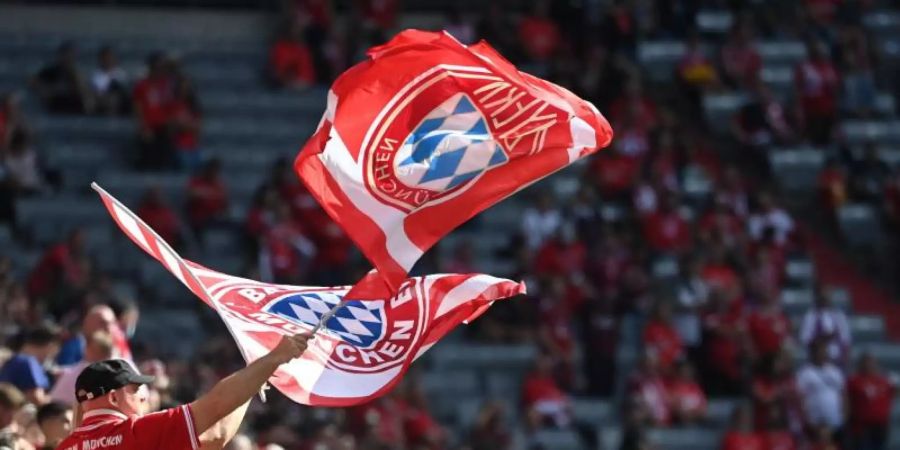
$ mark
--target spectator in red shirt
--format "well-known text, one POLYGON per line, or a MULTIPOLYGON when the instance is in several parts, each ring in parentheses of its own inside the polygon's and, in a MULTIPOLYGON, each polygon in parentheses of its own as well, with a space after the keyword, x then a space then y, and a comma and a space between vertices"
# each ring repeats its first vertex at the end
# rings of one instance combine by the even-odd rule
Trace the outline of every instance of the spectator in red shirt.
POLYGON ((134 110, 139 129, 140 144, 139 167, 151 169, 159 169, 172 167, 175 161, 170 138, 168 134, 168 126, 171 117, 169 108, 173 97, 173 85, 171 73, 171 61, 161 53, 153 53, 147 60, 148 75, 136 84, 133 91, 133 98, 134 110))
POLYGON ((633 113, 637 122, 650 129, 654 128, 659 123, 660 115, 656 104, 649 96, 645 94, 643 87, 639 79, 633 77, 624 85, 623 94, 612 102, 609 108, 609 117, 611 123, 621 123, 629 111, 633 113))
POLYGON ((684 346, 678 333, 672 323, 671 318, 672 314, 671 305, 668 301, 661 300, 656 303, 652 317, 647 323, 643 331, 642 337, 645 350, 654 352, 657 356, 660 370, 664 373, 668 373, 676 361, 684 356, 684 346))
POLYGON ((671 403, 668 397, 668 393, 663 379, 659 372, 658 360, 656 355, 652 352, 644 352, 637 372, 632 375, 628 383, 629 395, 636 401, 636 406, 649 423, 648 424, 654 426, 664 426, 669 424, 672 418, 671 403))
POLYGON ((755 426, 758 430, 765 429, 771 424, 774 418, 799 425, 802 419, 801 404, 796 387, 791 360, 792 356, 788 351, 782 351, 761 362, 760 369, 754 376, 751 384, 755 426))
POLYGON ((373 26, 381 30, 390 30, 395 26, 397 15, 400 9, 401 0, 356 0, 360 4, 360 8, 367 26, 373 26))
POLYGON ((199 139, 202 117, 200 105, 190 80, 184 76, 179 76, 174 82, 174 96, 168 107, 170 120, 169 124, 172 134, 172 142, 176 151, 181 168, 193 173, 200 169, 203 161, 203 155, 199 146, 199 139))
POLYGON ((819 174, 817 180, 817 190, 821 205, 825 207, 828 212, 833 215, 848 200, 848 190, 847 177, 844 169, 835 158, 828 158, 822 170, 819 174))
POLYGON ((28 293, 31 298, 35 299, 52 294, 59 291, 63 293, 80 290, 86 287, 90 274, 90 266, 87 260, 85 234, 82 229, 76 229, 70 233, 66 240, 49 248, 30 275, 28 282, 28 293))
POLYGON ((746 404, 741 404, 733 411, 730 428, 725 434, 722 441, 721 450, 767 450, 765 443, 761 436, 757 433, 753 432, 751 408, 746 404))
POLYGON ((729 254, 723 245, 715 243, 709 248, 707 255, 707 260, 701 271, 701 276, 704 282, 712 289, 718 289, 724 292, 730 292, 738 288, 740 281, 736 272, 729 260, 729 254))
POLYGON ((415 383, 410 383, 407 387, 406 404, 404 415, 404 432, 407 444, 413 448, 418 448, 430 450, 440 450, 445 447, 447 436, 446 432, 432 416, 428 409, 424 390, 415 383))
POLYGON ((536 61, 545 61, 554 55, 560 47, 562 39, 558 27, 549 17, 549 2, 545 0, 538 0, 533 3, 532 14, 521 19, 519 25, 518 35, 527 56, 536 61))
POLYGON ((725 44, 721 50, 721 61, 723 72, 723 77, 729 85, 735 88, 745 88, 754 84, 758 78, 762 65, 762 60, 752 43, 752 31, 748 22, 744 20, 738 20, 734 25, 725 44))
POLYGON ((896 387, 894 382, 882 373, 875 358, 869 353, 864 353, 860 358, 857 373, 850 377, 848 381, 848 393, 850 426, 849 430, 853 443, 853 448, 860 450, 882 450, 886 448, 892 405, 896 387))
POLYGON ((136 212, 138 216, 152 228, 168 243, 174 247, 178 248, 182 240, 180 220, 174 210, 167 204, 159 187, 153 187, 147 191, 139 207, 136 212))
POLYGON ((763 299, 763 303, 748 316, 748 330, 756 356, 763 359, 772 358, 779 353, 786 343, 790 341, 791 331, 791 322, 782 309, 778 290, 766 291, 763 299))
POLYGON ((736 395, 743 387, 744 357, 747 353, 748 342, 746 317, 734 291, 725 291, 721 289, 713 289, 710 299, 711 312, 703 318, 706 375, 707 381, 704 385, 708 387, 712 393, 720 395, 736 395))
POLYGON ((723 245, 729 249, 734 249, 744 242, 744 225, 738 216, 733 213, 729 204, 718 198, 714 202, 714 206, 699 220, 699 236, 701 241, 709 244, 718 243, 723 245))
POLYGON ((566 223, 559 227, 555 237, 546 241, 535 256, 534 273, 541 275, 553 275, 569 277, 578 276, 584 273, 586 263, 587 251, 583 240, 578 237, 573 224, 566 223))
POLYGON ((187 188, 188 193, 187 206, 188 219, 192 228, 199 234, 210 227, 221 223, 227 219, 229 200, 224 180, 221 174, 221 164, 216 158, 207 162, 199 173, 190 179, 187 188))
POLYGON ((638 178, 641 167, 640 161, 621 152, 616 146, 606 150, 591 161, 590 179, 588 181, 596 185, 601 196, 606 200, 627 200, 638 178))
POLYGON ((827 48, 822 42, 810 41, 807 46, 808 59, 797 66, 794 73, 794 82, 799 98, 799 114, 805 126, 806 137, 815 145, 821 146, 827 144, 831 136, 837 113, 840 84, 839 74, 827 54, 827 48))
POLYGON ((405 439, 403 424, 404 419, 405 403, 399 398, 401 393, 396 390, 363 405, 356 406, 347 410, 349 427, 360 440, 381 444, 389 448, 403 448, 405 439))
POLYGON ((688 249, 692 242, 691 231, 687 222, 681 215, 678 209, 678 200, 675 194, 667 194, 662 200, 659 210, 649 215, 644 219, 643 228, 643 233, 651 250, 662 253, 680 253, 688 249))
POLYGON ((273 212, 272 223, 262 240, 259 258, 261 275, 264 280, 280 283, 292 283, 297 284, 302 282, 311 260, 315 257, 316 251, 315 246, 292 219, 289 207, 283 203, 279 203, 273 212))
POLYGON ((567 426, 571 420, 571 406, 569 397, 561 388, 553 374, 553 359, 549 356, 544 354, 539 356, 535 362, 534 369, 525 378, 522 389, 522 401, 526 411, 528 421, 534 428, 539 428, 543 425, 549 425, 561 427, 567 426))
POLYGON ((297 24, 292 24, 289 28, 274 44, 270 53, 270 67, 273 79, 277 86, 284 88, 299 89, 305 89, 315 82, 315 71, 311 52, 304 42, 302 30, 297 24))
POLYGON ((707 399, 703 390, 696 381, 693 368, 688 361, 680 361, 677 366, 674 378, 667 383, 667 390, 674 422, 683 425, 690 425, 698 423, 706 417, 707 399))

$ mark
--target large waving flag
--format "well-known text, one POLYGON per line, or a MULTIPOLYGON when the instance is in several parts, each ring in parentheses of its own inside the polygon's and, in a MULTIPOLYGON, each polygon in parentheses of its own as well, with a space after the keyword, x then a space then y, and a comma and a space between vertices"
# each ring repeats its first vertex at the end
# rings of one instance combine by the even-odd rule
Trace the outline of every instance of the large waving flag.
POLYGON ((281 366, 270 380, 271 384, 294 401, 307 405, 346 406, 365 402, 386 392, 398 382, 411 363, 454 327, 472 320, 485 311, 493 301, 524 293, 524 284, 480 274, 456 275, 434 275, 411 278, 402 283, 396 296, 380 300, 342 300, 349 287, 308 287, 269 284, 224 274, 183 259, 150 228, 125 206, 95 184, 94 188, 100 195, 112 218, 134 243, 157 260, 179 280, 220 315, 248 363, 262 356, 276 346, 282 335, 313 331, 324 317, 324 322, 303 357, 281 366))
POLYGON ((296 171, 325 210, 339 223, 380 273, 393 292, 406 280, 408 271, 427 249, 464 221, 528 185, 610 144, 613 134, 610 125, 594 106, 559 86, 521 72, 484 42, 466 47, 446 33, 406 30, 384 45, 370 49, 368 60, 349 69, 336 80, 328 94, 327 108, 315 134, 310 138, 294 162, 296 171))

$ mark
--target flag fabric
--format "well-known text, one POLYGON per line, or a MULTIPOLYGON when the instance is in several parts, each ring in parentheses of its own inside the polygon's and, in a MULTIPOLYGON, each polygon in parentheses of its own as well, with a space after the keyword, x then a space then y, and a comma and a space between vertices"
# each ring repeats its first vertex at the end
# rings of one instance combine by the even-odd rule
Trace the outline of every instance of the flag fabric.
POLYGON ((325 210, 344 229, 383 277, 390 291, 396 291, 422 253, 464 221, 528 185, 608 145, 614 135, 608 122, 593 105, 559 86, 519 71, 486 43, 464 46, 447 33, 406 30, 384 45, 369 49, 368 59, 344 72, 330 88, 325 112, 316 132, 303 147, 295 162, 295 170, 325 210))
MULTIPOLYGON (((481 274, 442 274, 411 278, 401 284, 397 295, 381 300, 342 300, 350 287, 309 287, 269 284, 221 273, 182 258, 146 224, 116 199, 95 184, 94 188, 119 228, 138 246, 158 261, 192 292, 220 315, 248 363, 264 355, 277 345, 283 335, 310 332, 335 305, 343 304, 318 331, 303 356, 280 367, 269 383, 297 403, 322 406, 347 406, 365 402, 385 393, 399 381, 411 363, 457 325, 473 320, 487 309, 494 301, 524 293, 525 287, 520 283, 481 274)), ((363 280, 379 277, 373 273, 363 280)))

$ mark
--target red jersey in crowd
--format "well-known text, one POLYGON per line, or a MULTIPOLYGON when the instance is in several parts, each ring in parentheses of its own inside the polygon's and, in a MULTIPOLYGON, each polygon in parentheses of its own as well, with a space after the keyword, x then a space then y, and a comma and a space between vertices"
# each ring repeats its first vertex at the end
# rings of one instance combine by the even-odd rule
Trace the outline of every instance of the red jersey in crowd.
POLYGON ((584 243, 581 241, 575 241, 571 243, 565 243, 558 239, 551 239, 546 242, 538 252, 535 258, 535 264, 534 271, 539 274, 544 275, 569 275, 583 271, 586 263, 587 253, 584 243))
POLYGON ((823 116, 834 114, 837 107, 837 95, 839 88, 839 79, 837 71, 831 62, 824 59, 820 61, 807 61, 802 63, 796 68, 794 76, 803 109, 806 115, 823 116))
POLYGON ((280 80, 288 82, 295 81, 301 81, 312 84, 315 80, 315 74, 311 54, 308 48, 301 43, 293 40, 286 39, 277 41, 271 51, 270 59, 273 69, 280 80))
POLYGON ((145 201, 137 210, 137 215, 153 229, 168 243, 173 243, 177 242, 180 232, 179 220, 177 214, 165 204, 151 201, 145 201))
POLYGON ((656 425, 666 425, 670 423, 671 417, 670 403, 666 387, 661 377, 656 375, 652 376, 638 376, 632 379, 630 383, 630 391, 632 396, 640 401, 643 406, 647 409, 656 425))
POLYGON ((362 13, 365 19, 373 23, 383 30, 391 29, 395 24, 400 2, 399 0, 360 0, 362 13))
MULTIPOLYGON (((201 118, 193 106, 186 101, 182 100, 174 100, 169 106, 169 117, 186 124, 195 123, 201 118)), ((199 133, 197 128, 193 126, 185 126, 175 132, 173 138, 173 142, 178 150, 185 151, 191 151, 198 149, 199 133)))
POLYGON ((789 431, 783 430, 771 430, 761 433, 764 444, 764 448, 767 450, 797 450, 797 445, 793 436, 789 431))
POLYGON ((765 442, 759 434, 751 432, 730 431, 725 434, 721 449, 724 450, 769 450, 765 442))
POLYGON ((647 216, 644 221, 643 231, 650 247, 654 250, 664 252, 677 252, 687 249, 691 243, 691 236, 690 229, 687 222, 681 216, 676 209, 672 211, 657 211, 647 216))
POLYGON ((653 320, 648 323, 644 329, 643 334, 643 340, 645 348, 652 349, 656 352, 660 367, 665 370, 671 367, 675 361, 683 355, 684 349, 683 343, 676 329, 669 324, 658 320, 653 320))
POLYGON ((607 152, 605 157, 595 158, 593 161, 593 172, 598 187, 603 194, 617 195, 626 193, 633 187, 640 170, 640 162, 633 158, 614 152, 607 152))
POLYGON ((735 271, 728 264, 720 264, 712 263, 703 267, 701 273, 701 277, 706 284, 712 288, 716 288, 730 291, 737 287, 739 280, 735 271))
POLYGON ((84 414, 82 424, 57 446, 57 450, 74 450, 93 449, 116 450, 155 450, 159 449, 174 450, 197 450, 200 445, 189 406, 183 405, 178 407, 138 417, 126 415, 114 410, 102 409, 90 411, 84 414))
POLYGON ((71 253, 69 245, 65 241, 52 247, 46 252, 30 275, 27 284, 29 296, 36 298, 47 293, 57 287, 57 282, 61 280, 71 283, 86 281, 87 273, 84 268, 71 253))
POLYGON ((166 77, 148 77, 138 82, 135 86, 133 93, 135 107, 139 110, 141 115, 142 125, 152 130, 158 130, 165 126, 168 122, 170 117, 170 112, 169 105, 173 98, 173 93, 171 81, 166 77))
POLYGON ((741 354, 741 335, 746 328, 746 320, 740 308, 735 308, 734 310, 725 312, 715 312, 707 315, 704 319, 704 327, 710 335, 708 343, 708 363, 717 369, 719 373, 727 376, 733 380, 741 379, 739 359, 741 354))
POLYGON ((781 311, 769 312, 762 310, 757 310, 750 314, 748 318, 748 330, 756 352, 760 355, 764 356, 776 354, 781 348, 784 342, 791 334, 791 323, 787 316, 781 311))
POLYGON ((546 18, 534 17, 524 17, 519 24, 519 37, 527 53, 533 58, 539 60, 545 60, 554 54, 560 46, 561 38, 557 25, 552 21, 546 18))
POLYGON ((694 416, 701 416, 705 413, 707 406, 707 398, 701 387, 695 381, 677 379, 669 383, 666 387, 672 410, 687 414, 694 416))
POLYGON ((871 426, 886 426, 890 419, 892 402, 895 391, 894 387, 888 378, 880 374, 857 374, 849 378, 847 387, 850 406, 850 415, 851 427, 858 430, 871 426))
POLYGON ((213 178, 202 176, 195 176, 189 181, 188 188, 190 199, 188 203, 188 215, 192 224, 197 225, 202 225, 215 218, 227 212, 228 202, 226 189, 224 183, 219 176, 213 178))
POLYGON ((722 49, 721 54, 723 66, 727 74, 742 81, 750 82, 758 79, 760 71, 762 67, 762 60, 759 54, 751 44, 745 44, 736 43, 725 45, 722 49))

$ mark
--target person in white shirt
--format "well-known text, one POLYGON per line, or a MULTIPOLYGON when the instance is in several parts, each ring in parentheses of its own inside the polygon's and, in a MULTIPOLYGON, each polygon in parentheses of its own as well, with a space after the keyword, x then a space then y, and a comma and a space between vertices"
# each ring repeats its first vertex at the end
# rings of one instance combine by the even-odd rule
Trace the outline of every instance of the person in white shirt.
POLYGON ((549 195, 545 194, 538 197, 536 207, 530 207, 525 210, 522 220, 522 233, 528 248, 534 250, 538 248, 543 244, 545 240, 554 235, 562 223, 562 217, 559 210, 553 207, 553 200, 549 195))
POLYGON ((798 372, 796 381, 808 425, 814 428, 826 426, 833 432, 839 432, 845 422, 847 405, 846 398, 846 381, 841 369, 829 361, 827 342, 823 341, 816 341, 813 345, 813 350, 811 354, 811 361, 798 372))
POLYGON ((748 223, 748 231, 750 235, 754 240, 759 241, 764 237, 766 230, 771 228, 773 230, 775 243, 782 245, 786 244, 791 234, 794 230, 794 222, 788 213, 782 208, 777 206, 771 195, 767 193, 761 193, 758 197, 758 210, 750 216, 748 223))
POLYGON ((76 403, 75 392, 75 387, 76 379, 83 369, 92 363, 114 358, 117 357, 112 337, 108 332, 102 331, 97 331, 87 338, 85 347, 83 360, 72 366, 65 367, 53 387, 50 393, 50 398, 55 401, 68 405, 73 405, 76 403))
POLYGON ((97 99, 98 111, 104 114, 113 115, 122 115, 127 114, 129 104, 128 77, 126 72, 118 64, 115 55, 111 47, 105 46, 98 51, 98 65, 91 77, 91 86, 97 99))
POLYGON ((808 348, 815 342, 823 342, 826 347, 828 356, 833 363, 843 367, 847 361, 847 355, 851 342, 850 328, 845 313, 832 305, 831 292, 817 286, 815 293, 815 302, 813 307, 804 314, 800 329, 800 342, 808 348))

